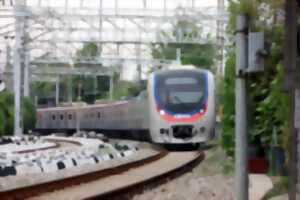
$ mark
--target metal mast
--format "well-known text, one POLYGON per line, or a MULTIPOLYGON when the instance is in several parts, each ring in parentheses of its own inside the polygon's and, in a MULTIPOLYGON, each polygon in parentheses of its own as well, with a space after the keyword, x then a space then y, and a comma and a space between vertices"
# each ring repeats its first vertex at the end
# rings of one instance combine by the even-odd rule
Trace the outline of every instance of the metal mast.
POLYGON ((17 0, 15 6, 14 5, 15 21, 15 35, 14 56, 13 68, 14 74, 14 104, 15 108, 14 125, 14 135, 19 136, 23 135, 22 120, 22 108, 21 99, 22 93, 21 95, 22 87, 21 89, 22 77, 22 71, 21 67, 22 63, 22 59, 24 52, 21 50, 25 50, 23 48, 24 33, 24 12, 23 8, 24 4, 21 0, 17 0))

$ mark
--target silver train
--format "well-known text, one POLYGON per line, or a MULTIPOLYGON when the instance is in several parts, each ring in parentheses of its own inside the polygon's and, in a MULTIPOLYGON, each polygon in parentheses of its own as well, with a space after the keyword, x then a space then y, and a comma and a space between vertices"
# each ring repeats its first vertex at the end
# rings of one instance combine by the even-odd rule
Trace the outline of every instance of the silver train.
POLYGON ((214 132, 215 120, 215 105, 214 78, 211 72, 201 69, 188 69, 182 68, 176 69, 164 70, 152 73, 148 80, 147 90, 143 91, 135 99, 117 101, 108 103, 80 106, 48 108, 38 110, 37 124, 36 129, 40 131, 45 130, 51 131, 64 130, 92 130, 104 133, 119 133, 120 135, 131 133, 141 139, 149 137, 153 143, 170 144, 197 144, 205 142, 211 138, 214 132))

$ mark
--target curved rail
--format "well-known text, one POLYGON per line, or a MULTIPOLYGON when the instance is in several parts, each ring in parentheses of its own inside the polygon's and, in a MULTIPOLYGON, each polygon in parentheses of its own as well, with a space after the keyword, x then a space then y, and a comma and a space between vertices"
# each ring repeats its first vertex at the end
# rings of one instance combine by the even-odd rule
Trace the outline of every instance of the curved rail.
POLYGON ((170 152, 168 153, 164 152, 148 163, 140 163, 141 165, 137 165, 133 168, 124 167, 127 169, 123 170, 117 168, 113 169, 115 173, 101 179, 70 187, 50 193, 34 197, 32 199, 80 199, 109 199, 118 195, 132 192, 158 181, 162 181, 167 178, 173 177, 177 172, 184 171, 188 168, 203 160, 204 156, 204 152, 170 152))
POLYGON ((58 180, 55 180, 44 183, 42 183, 25 187, 18 188, 11 190, 0 192, 1 199, 5 200, 18 199, 24 199, 32 197, 64 188, 67 188, 72 186, 90 182, 98 179, 110 176, 128 171, 129 169, 138 167, 154 161, 159 159, 167 155, 167 151, 162 151, 152 156, 148 157, 144 159, 134 161, 127 164, 122 165, 112 168, 105 169, 101 170, 70 177, 58 180))

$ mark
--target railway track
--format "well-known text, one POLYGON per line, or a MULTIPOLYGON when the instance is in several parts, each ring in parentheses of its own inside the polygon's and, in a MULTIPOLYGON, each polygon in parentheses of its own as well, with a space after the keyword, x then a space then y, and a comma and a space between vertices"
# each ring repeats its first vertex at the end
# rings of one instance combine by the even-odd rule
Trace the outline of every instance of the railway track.
POLYGON ((131 192, 139 188, 142 188, 156 181, 170 177, 178 172, 187 169, 187 167, 199 162, 204 158, 204 153, 200 151, 190 152, 169 152, 162 150, 151 156, 125 164, 121 165, 115 167, 83 174, 59 180, 56 180, 48 182, 15 189, 10 191, 0 192, 1 199, 9 200, 12 199, 88 199, 108 199, 117 195, 131 192))
POLYGON ((109 199, 125 193, 130 193, 140 189, 144 187, 153 182, 161 181, 175 174, 181 170, 185 170, 189 166, 204 158, 204 154, 201 152, 162 152, 158 157, 158 159, 151 159, 151 161, 146 163, 144 162, 140 165, 133 168, 129 168, 125 171, 119 171, 119 169, 115 169, 117 173, 108 176, 101 179, 70 187, 51 193, 45 194, 32 198, 33 200, 42 199, 109 199))

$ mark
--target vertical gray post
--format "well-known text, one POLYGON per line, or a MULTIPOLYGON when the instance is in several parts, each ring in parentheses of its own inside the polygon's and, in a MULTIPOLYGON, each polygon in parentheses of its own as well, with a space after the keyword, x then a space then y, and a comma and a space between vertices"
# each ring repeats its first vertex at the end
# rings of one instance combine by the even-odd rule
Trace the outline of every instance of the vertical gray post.
POLYGON ((36 109, 38 106, 38 96, 36 96, 38 95, 34 96, 34 102, 36 109))
POLYGON ((142 77, 142 73, 141 58, 141 44, 136 44, 135 48, 136 50, 137 63, 138 79, 139 85, 141 82, 142 77))
POLYGON ((30 93, 30 78, 29 80, 30 72, 30 57, 29 52, 25 52, 24 70, 24 95, 25 97, 29 97, 30 93))
POLYGON ((55 97, 55 101, 57 107, 59 104, 59 96, 60 90, 59 92, 60 87, 59 89, 60 78, 61 77, 57 76, 56 83, 55 87, 56 85, 55 95, 56 93, 55 97))
POLYGON ((97 98, 97 94, 98 86, 98 81, 97 76, 95 76, 93 77, 94 81, 94 85, 93 83, 94 89, 94 93, 93 91, 94 94, 94 98, 96 102, 97 98))
POLYGON ((81 116, 81 112, 79 112, 78 108, 76 111, 76 131, 77 133, 80 132, 80 126, 81 116))
POLYGON ((8 36, 5 42, 6 48, 6 66, 9 67, 11 66, 11 61, 10 63, 11 55, 11 49, 9 43, 9 38, 8 36))
MULTIPOLYGON (((73 99, 73 76, 72 74, 68 74, 67 77, 67 89, 68 87, 67 91, 68 89, 67 93, 68 103, 72 103, 73 99)), ((74 69, 74 64, 73 60, 70 60, 69 67, 72 69, 74 69)), ((67 4, 67 1, 66 2, 67 4)))
POLYGON ((248 28, 246 16, 241 14, 237 16, 236 29, 236 78, 235 85, 236 83, 235 112, 235 200, 248 200, 248 188, 247 151, 248 142, 247 141, 247 121, 246 98, 246 84, 245 73, 247 66, 247 39, 246 32, 248 28))
POLYGON ((110 99, 112 100, 113 98, 114 85, 113 82, 113 74, 108 77, 110 77, 109 88, 110 99))
POLYGON ((166 0, 163 1, 164 5, 163 8, 164 12, 164 16, 166 16, 167 9, 167 5, 166 0))
POLYGON ((100 56, 101 58, 102 54, 102 45, 103 45, 102 41, 102 37, 103 23, 103 1, 101 0, 99 0, 99 30, 98 28, 99 32, 99 39, 100 43, 99 41, 97 48, 98 46, 98 53, 97 51, 98 56, 100 56))
POLYGON ((221 15, 221 13, 223 13, 225 9, 224 0, 218 0, 218 4, 217 6, 218 12, 217 29, 217 37, 218 53, 220 57, 218 64, 217 74, 222 76, 223 74, 223 64, 224 52, 223 54, 224 48, 224 23, 220 17, 221 15))
POLYGON ((14 81, 14 106, 15 110, 14 123, 14 135, 19 136, 23 134, 22 124, 22 120, 21 93, 21 58, 22 42, 21 40, 23 31, 22 28, 23 28, 22 23, 22 16, 20 16, 20 11, 22 11, 22 5, 20 1, 16 1, 16 5, 14 6, 15 18, 15 36, 14 55, 13 59, 14 81))
MULTIPOLYGON (((28 29, 28 22, 27 17, 23 17, 22 19, 23 21, 23 30, 22 34, 23 40, 23 54, 24 72, 24 95, 25 97, 29 97, 30 93, 30 53, 28 47, 27 49, 27 44, 29 36, 28 29)), ((27 0, 23 1, 23 6, 25 7, 27 3, 27 0)), ((26 9, 23 9, 23 13, 24 11, 26 9)))
POLYGON ((70 75, 67 75, 67 87, 68 89, 67 88, 68 92, 67 90, 68 95, 67 93, 68 99, 68 103, 72 103, 73 99, 73 86, 72 79, 72 75, 68 74, 70 75))
POLYGON ((77 101, 81 101, 82 99, 82 93, 81 95, 82 85, 80 81, 78 84, 78 89, 77 87, 78 91, 78 96, 77 101))
POLYGON ((115 15, 118 15, 118 0, 115 0, 115 15))
POLYGON ((181 64, 181 50, 182 49, 178 48, 176 50, 176 60, 178 64, 181 64))

